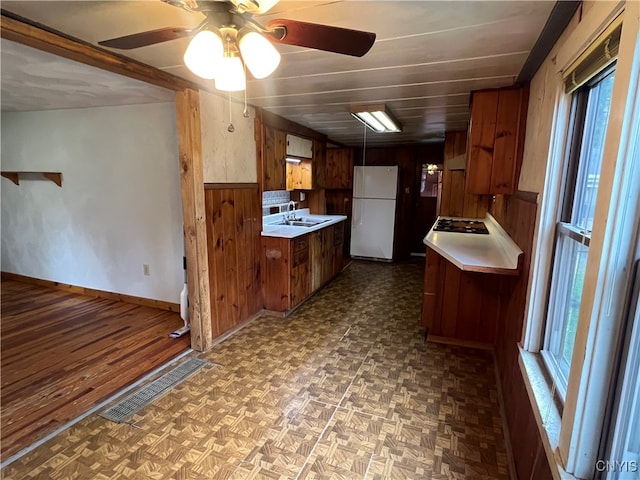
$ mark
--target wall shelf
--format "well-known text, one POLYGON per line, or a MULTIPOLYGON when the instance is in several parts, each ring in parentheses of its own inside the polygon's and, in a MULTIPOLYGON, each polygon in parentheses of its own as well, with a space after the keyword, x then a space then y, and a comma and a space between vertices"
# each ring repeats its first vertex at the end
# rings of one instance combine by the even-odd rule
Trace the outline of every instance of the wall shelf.
POLYGON ((24 175, 41 175, 50 180, 60 187, 62 186, 62 172, 38 172, 16 171, 1 171, 0 175, 10 180, 17 185, 19 185, 21 177, 25 180, 24 175))

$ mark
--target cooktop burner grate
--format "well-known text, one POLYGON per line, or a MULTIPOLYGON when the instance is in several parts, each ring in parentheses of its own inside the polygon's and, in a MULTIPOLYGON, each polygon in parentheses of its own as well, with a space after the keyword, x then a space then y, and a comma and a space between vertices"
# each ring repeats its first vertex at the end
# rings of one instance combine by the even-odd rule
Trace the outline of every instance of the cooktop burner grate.
POLYGON ((462 220, 456 219, 440 218, 433 230, 438 231, 457 233, 485 234, 489 234, 484 222, 475 220, 462 220))

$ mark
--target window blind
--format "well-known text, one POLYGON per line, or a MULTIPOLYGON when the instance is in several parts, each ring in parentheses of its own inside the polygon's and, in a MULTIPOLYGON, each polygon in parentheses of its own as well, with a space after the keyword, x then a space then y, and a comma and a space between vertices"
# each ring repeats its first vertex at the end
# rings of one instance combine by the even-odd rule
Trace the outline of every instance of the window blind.
POLYGON ((617 22, 600 37, 594 42, 593 47, 589 49, 570 66, 566 71, 564 77, 565 93, 571 93, 586 83, 592 78, 614 62, 618 55, 622 26, 622 22, 617 22))

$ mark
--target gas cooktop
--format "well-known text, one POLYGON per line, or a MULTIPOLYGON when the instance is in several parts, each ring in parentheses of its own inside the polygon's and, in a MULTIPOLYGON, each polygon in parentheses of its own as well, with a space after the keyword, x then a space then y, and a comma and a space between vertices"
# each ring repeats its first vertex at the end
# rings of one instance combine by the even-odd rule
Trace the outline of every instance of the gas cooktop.
POLYGON ((484 222, 475 220, 465 220, 446 218, 440 218, 433 230, 438 231, 457 233, 485 234, 489 234, 484 222))

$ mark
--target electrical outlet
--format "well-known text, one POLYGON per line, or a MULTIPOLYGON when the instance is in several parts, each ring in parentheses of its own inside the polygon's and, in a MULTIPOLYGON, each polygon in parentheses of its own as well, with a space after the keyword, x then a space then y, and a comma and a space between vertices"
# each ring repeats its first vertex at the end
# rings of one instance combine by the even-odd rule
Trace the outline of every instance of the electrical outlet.
POLYGON ((147 264, 143 264, 143 272, 145 276, 149 276, 150 274, 149 265, 147 264))

